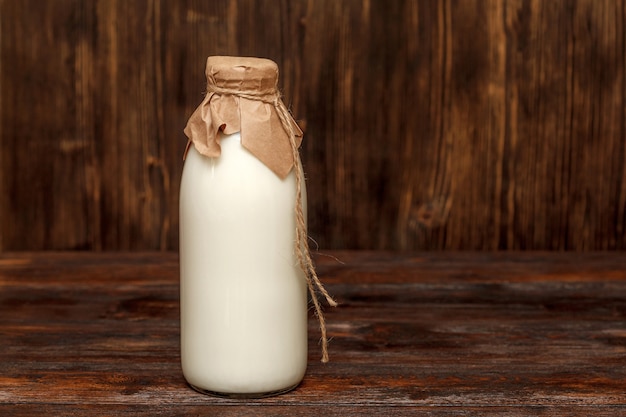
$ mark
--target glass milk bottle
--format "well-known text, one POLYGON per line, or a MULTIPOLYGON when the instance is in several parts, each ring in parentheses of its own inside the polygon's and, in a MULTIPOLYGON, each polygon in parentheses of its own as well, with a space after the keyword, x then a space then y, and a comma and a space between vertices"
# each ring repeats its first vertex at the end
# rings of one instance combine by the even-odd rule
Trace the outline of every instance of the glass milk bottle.
POLYGON ((267 59, 232 57, 209 57, 206 64, 207 94, 188 122, 184 133, 189 137, 180 189, 180 272, 181 356, 183 373, 188 383, 199 392, 236 397, 261 397, 289 391, 299 384, 305 373, 307 362, 307 287, 312 290, 307 268, 298 255, 305 244, 298 240, 306 210, 306 192, 297 149, 303 134, 287 111, 277 91, 278 69, 275 63, 267 59))

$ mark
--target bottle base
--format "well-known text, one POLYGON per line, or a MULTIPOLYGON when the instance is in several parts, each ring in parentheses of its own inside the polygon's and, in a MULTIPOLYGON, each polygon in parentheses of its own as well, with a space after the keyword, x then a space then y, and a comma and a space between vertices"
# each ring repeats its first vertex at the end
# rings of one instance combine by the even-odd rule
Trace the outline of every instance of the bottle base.
POLYGON ((293 390, 300 384, 296 383, 295 385, 282 389, 273 391, 256 393, 233 393, 214 391, 201 388, 195 386, 191 384, 188 385, 198 392, 206 395, 218 397, 222 398, 235 399, 257 399, 275 396, 283 394, 293 390))

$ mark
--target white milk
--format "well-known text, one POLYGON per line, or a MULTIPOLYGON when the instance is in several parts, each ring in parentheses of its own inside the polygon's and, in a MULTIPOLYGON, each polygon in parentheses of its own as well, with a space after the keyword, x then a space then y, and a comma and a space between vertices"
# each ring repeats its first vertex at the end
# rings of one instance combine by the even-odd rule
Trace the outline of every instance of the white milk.
MULTIPOLYGON (((307 362, 307 286, 305 276, 299 268, 294 250, 295 228, 294 212, 296 199, 294 169, 283 181, 241 145, 239 132, 228 136, 221 135, 221 156, 215 159, 202 156, 191 145, 184 165, 180 193, 180 270, 181 354, 183 373, 189 384, 201 391, 229 395, 260 396, 292 389, 303 379, 307 362)), ((306 194, 303 189, 303 208, 306 209, 306 194)))

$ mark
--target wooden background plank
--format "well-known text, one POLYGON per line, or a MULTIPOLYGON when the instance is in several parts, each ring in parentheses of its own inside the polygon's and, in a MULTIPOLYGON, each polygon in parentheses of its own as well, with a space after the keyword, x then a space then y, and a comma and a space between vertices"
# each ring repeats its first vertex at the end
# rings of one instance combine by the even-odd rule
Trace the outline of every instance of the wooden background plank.
POLYGON ((389 2, 378 0, 264 0, 168 1, 76 0, 1 0, 0 5, 0 250, 82 249, 95 250, 177 249, 178 242, 178 188, 185 140, 181 129, 203 96, 205 57, 218 54, 267 56, 279 63, 285 100, 307 131, 302 155, 308 179, 310 235, 324 248, 381 249, 537 249, 560 250, 626 249, 626 7, 621 0, 409 0, 389 2))

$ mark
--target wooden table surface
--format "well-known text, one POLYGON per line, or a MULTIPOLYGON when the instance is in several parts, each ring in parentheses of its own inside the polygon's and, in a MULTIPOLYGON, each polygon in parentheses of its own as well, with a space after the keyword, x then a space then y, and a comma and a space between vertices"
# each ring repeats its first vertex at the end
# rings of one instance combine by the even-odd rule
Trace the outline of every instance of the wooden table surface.
POLYGON ((331 363, 319 363, 317 323, 312 315, 309 321, 309 367, 303 383, 289 394, 258 400, 229 400, 202 395, 187 387, 179 367, 178 256, 174 253, 10 253, 0 254, 0 416, 138 415, 143 416, 208 415, 352 416, 373 415, 603 416, 626 416, 626 257, 624 253, 436 253, 402 254, 374 252, 331 252, 316 256, 318 271, 341 306, 326 309, 330 342, 331 363))

